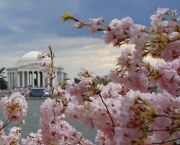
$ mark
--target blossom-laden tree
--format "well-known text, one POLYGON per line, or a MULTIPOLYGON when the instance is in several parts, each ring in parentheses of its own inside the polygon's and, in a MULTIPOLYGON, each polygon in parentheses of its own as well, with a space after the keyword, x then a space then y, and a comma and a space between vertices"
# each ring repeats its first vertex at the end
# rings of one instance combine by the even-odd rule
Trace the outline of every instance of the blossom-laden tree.
MULTIPOLYGON (((145 26, 138 24, 134 24, 133 20, 129 17, 124 18, 120 20, 116 19, 112 20, 108 26, 103 18, 91 19, 89 23, 82 22, 66 12, 62 17, 64 21, 72 20, 76 21, 73 26, 78 29, 87 26, 92 34, 99 31, 104 31, 103 39, 106 44, 113 44, 114 47, 119 47, 123 44, 135 44, 135 50, 128 47, 121 50, 121 53, 117 60, 117 67, 109 72, 108 77, 111 81, 108 83, 103 83, 104 78, 97 75, 88 68, 81 68, 78 77, 82 80, 78 83, 68 79, 64 90, 59 82, 56 86, 52 86, 52 82, 55 77, 54 64, 54 54, 50 45, 49 48, 49 55, 39 51, 38 57, 40 69, 45 77, 50 79, 49 85, 51 97, 44 101, 41 107, 42 116, 40 119, 40 128, 36 134, 32 133, 27 136, 27 139, 23 139, 21 143, 24 145, 90 145, 94 144, 85 139, 81 133, 75 130, 64 118, 69 121, 78 121, 88 127, 88 131, 92 131, 95 126, 98 128, 95 141, 102 145, 158 145, 178 140, 180 137, 180 98, 175 96, 180 95, 180 18, 178 18, 176 10, 171 11, 167 8, 158 8, 157 12, 150 17, 152 26, 149 30, 145 26), (161 59, 153 66, 147 59, 148 54, 153 58, 161 59), (51 64, 46 64, 42 59, 48 56, 51 60, 51 64), (156 86, 159 90, 155 90, 156 86)), ((4 107, 5 114, 9 121, 22 121, 22 118, 20 118, 21 108, 18 114, 13 111, 8 115, 9 106, 6 99, 1 101, 4 107), (17 117, 13 117, 15 113, 17 117)), ((8 141, 3 132, 0 134, 2 143, 4 138, 8 141)), ((22 105, 14 104, 12 108, 22 105)), ((3 126, 0 130, 3 131, 3 126)))
MULTIPOLYGON (((104 31, 103 39, 106 44, 113 44, 114 47, 119 47, 123 44, 135 44, 135 51, 129 47, 122 49, 121 54, 117 60, 117 68, 110 71, 109 78, 113 81, 106 85, 99 83, 99 76, 87 68, 81 68, 78 77, 82 79, 78 84, 71 80, 66 80, 66 90, 61 89, 60 85, 52 86, 50 81, 50 90, 52 98, 45 101, 42 106, 41 130, 40 134, 44 144, 93 144, 83 138, 80 132, 78 132, 62 119, 66 116, 66 120, 73 121, 77 120, 87 126, 89 132, 96 126, 98 129, 95 141, 102 145, 144 145, 161 144, 175 140, 180 139, 180 121, 180 98, 175 96, 180 95, 180 56, 180 28, 176 10, 170 12, 168 8, 159 8, 156 13, 151 16, 152 26, 149 30, 144 26, 139 24, 134 24, 133 20, 129 17, 124 18, 120 20, 115 19, 111 21, 109 25, 106 24, 104 18, 90 19, 90 23, 84 23, 67 13, 62 16, 64 21, 71 20, 75 21, 73 26, 78 29, 87 26, 92 34, 98 31, 104 31), (154 65, 150 64, 145 58, 149 55, 154 58, 162 59, 154 65), (158 92, 152 92, 152 89, 158 85, 158 92)), ((50 77, 52 82, 55 76, 53 69, 53 62, 48 65, 40 65, 41 69, 45 77, 50 77)), ((52 61, 54 57, 51 47, 49 47, 50 53, 46 55, 40 51, 38 58, 49 57, 52 61)), ((45 63, 40 59, 40 64, 45 63)))

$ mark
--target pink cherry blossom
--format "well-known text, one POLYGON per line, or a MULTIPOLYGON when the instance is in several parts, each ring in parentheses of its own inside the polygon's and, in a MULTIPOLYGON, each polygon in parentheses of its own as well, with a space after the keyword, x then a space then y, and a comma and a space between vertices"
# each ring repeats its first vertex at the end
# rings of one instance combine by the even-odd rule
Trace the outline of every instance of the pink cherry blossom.
POLYGON ((168 12, 169 10, 169 8, 158 8, 157 13, 164 14, 168 12))
POLYGON ((21 142, 22 145, 44 145, 42 141, 41 134, 41 130, 38 130, 37 134, 33 133, 31 133, 27 135, 27 139, 22 139, 21 142))
POLYGON ((73 27, 76 29, 78 29, 84 26, 82 23, 78 22, 77 22, 73 24, 73 27))
POLYGON ((27 112, 27 109, 28 107, 24 96, 23 96, 18 92, 13 94, 9 97, 10 98, 6 97, 2 98, 0 102, 3 110, 3 112, 7 120, 15 124, 20 123, 24 123, 24 121, 23 117, 26 116, 27 112))
POLYGON ((37 56, 37 60, 42 60, 46 55, 41 51, 40 51, 37 56))

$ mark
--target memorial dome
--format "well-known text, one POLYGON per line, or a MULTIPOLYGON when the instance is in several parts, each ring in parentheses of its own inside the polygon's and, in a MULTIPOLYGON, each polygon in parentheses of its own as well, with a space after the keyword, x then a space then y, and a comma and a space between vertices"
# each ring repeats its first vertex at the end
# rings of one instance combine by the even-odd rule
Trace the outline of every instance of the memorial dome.
MULTIPOLYGON (((30 52, 29 52, 25 54, 21 57, 19 59, 15 65, 17 66, 24 65, 32 63, 38 63, 37 56, 39 52, 40 51, 32 51, 30 52)), ((46 61, 44 62, 50 63, 50 58, 44 58, 43 61, 46 61)))
POLYGON ((33 52, 29 52, 23 55, 21 58, 36 58, 37 60, 37 56, 39 52, 37 51, 31 51, 33 52))

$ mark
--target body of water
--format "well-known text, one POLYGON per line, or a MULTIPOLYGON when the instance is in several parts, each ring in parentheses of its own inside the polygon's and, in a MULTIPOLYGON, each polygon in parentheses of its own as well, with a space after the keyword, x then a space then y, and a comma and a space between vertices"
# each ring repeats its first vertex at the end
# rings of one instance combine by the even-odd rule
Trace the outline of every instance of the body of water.
MULTIPOLYGON (((26 135, 32 132, 36 133, 39 128, 39 120, 41 115, 40 111, 40 107, 43 102, 43 100, 27 100, 28 105, 28 109, 27 116, 25 118, 25 124, 22 125, 22 137, 25 138, 26 138, 26 135)), ((83 136, 89 140, 93 143, 95 143, 95 138, 97 130, 95 129, 90 133, 87 132, 87 127, 77 122, 74 123, 71 125, 77 129, 75 130, 79 130, 78 131, 82 132, 83 136)), ((11 124, 9 124, 5 129, 6 134, 8 134, 10 129, 11 128, 15 125, 11 124)), ((5 120, 3 113, 0 106, 0 120, 4 122, 5 120)))

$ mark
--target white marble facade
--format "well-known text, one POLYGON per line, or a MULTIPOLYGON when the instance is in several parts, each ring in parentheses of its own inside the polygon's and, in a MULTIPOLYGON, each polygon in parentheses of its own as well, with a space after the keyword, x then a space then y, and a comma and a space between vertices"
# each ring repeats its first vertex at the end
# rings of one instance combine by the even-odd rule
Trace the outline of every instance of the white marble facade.
MULTIPOLYGON (((7 71, 7 76, 9 88, 20 87, 30 87, 28 86, 35 87, 44 87, 48 85, 49 79, 48 78, 44 78, 42 74, 39 69, 37 58, 38 51, 34 51, 27 53, 20 58, 15 64, 14 66, 6 69, 7 71)), ((54 86, 57 82, 61 82, 64 78, 66 75, 67 74, 63 72, 63 68, 61 67, 55 67, 55 72, 56 76, 54 80, 53 79, 53 84, 54 86)), ((48 63, 50 62, 50 59, 46 58, 48 59, 44 59, 42 60, 48 63)))

